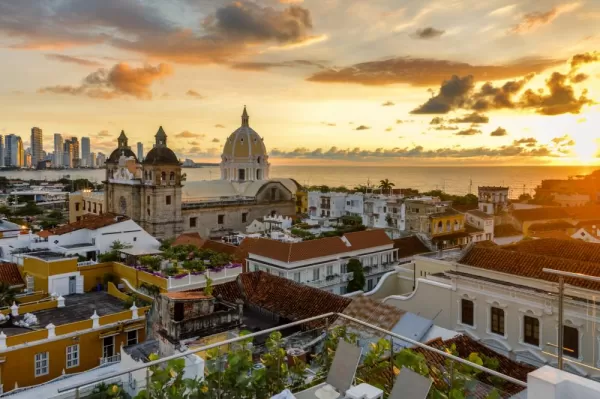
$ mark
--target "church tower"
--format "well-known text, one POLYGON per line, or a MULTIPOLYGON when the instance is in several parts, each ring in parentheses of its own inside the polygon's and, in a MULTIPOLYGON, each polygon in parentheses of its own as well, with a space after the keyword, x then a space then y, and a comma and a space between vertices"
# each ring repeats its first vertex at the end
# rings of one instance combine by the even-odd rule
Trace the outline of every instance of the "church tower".
POLYGON ((245 106, 241 118, 241 126, 228 137, 223 149, 221 165, 221 180, 225 180, 239 182, 263 180, 268 180, 270 166, 266 149, 263 139, 249 125, 249 116, 245 106))
POLYGON ((175 237, 183 232, 183 224, 181 211, 182 193, 182 170, 180 162, 174 152, 167 147, 167 136, 161 125, 155 136, 155 143, 154 148, 150 150, 143 161, 142 170, 142 191, 140 208, 141 212, 140 225, 148 232, 158 238, 175 237))

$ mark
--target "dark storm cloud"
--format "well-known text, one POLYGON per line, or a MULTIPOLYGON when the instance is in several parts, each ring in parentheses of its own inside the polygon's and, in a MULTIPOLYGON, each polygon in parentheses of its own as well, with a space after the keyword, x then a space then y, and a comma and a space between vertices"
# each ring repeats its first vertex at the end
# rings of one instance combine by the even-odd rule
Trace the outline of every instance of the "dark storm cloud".
POLYGON ((461 109, 478 111, 478 112, 503 109, 530 109, 541 115, 555 115, 568 113, 579 114, 583 106, 593 104, 592 100, 587 97, 587 90, 583 90, 578 97, 575 93, 574 88, 568 82, 568 75, 555 72, 546 80, 544 89, 528 89, 523 92, 524 87, 534 75, 528 75, 518 80, 507 82, 500 86, 496 86, 490 82, 483 84, 479 89, 475 88, 472 76, 459 77, 455 75, 450 79, 443 82, 437 94, 415 109, 410 113, 417 114, 445 114, 451 111, 461 109))
POLYGON ((148 2, 115 0, 21 0, 0 2, 0 31, 13 42, 12 47, 42 49, 89 45, 104 43, 115 47, 140 53, 147 56, 183 63, 197 64, 217 62, 228 63, 233 59, 245 55, 257 53, 257 45, 271 43, 286 45, 301 43, 315 38, 309 33, 312 29, 312 18, 309 10, 301 6, 293 5, 284 8, 264 7, 249 1, 238 1, 222 6, 204 18, 199 28, 181 25, 181 21, 167 19, 166 14, 148 2))
POLYGON ((473 112, 473 113, 465 115, 461 117, 453 118, 448 121, 451 123, 470 123, 479 124, 488 123, 490 118, 485 115, 480 114, 476 112, 473 112))
POLYGON ((427 27, 422 29, 418 29, 415 33, 411 35, 413 38, 420 39, 431 39, 442 36, 445 32, 444 30, 439 30, 432 27, 427 27))
POLYGON ((346 67, 327 68, 314 74, 307 79, 310 81, 328 83, 347 83, 369 85, 386 85, 402 83, 418 86, 438 85, 452 75, 462 76, 473 75, 473 81, 496 80, 503 80, 532 73, 539 72, 562 63, 564 61, 541 58, 533 58, 523 59, 504 65, 497 65, 478 66, 465 63, 445 60, 405 57, 399 57, 390 59, 359 63, 346 67))
POLYGON ((508 133, 505 128, 499 127, 498 128, 490 133, 490 136, 495 137, 500 137, 508 135, 508 133))
POLYGON ((123 97, 134 97, 140 99, 152 99, 151 86, 155 81, 165 77, 171 75, 173 71, 170 65, 161 63, 156 66, 147 65, 139 68, 133 68, 126 63, 118 63, 109 70, 104 68, 99 69, 85 77, 81 85, 77 86, 61 85, 45 87, 38 90, 39 93, 67 94, 102 99, 111 99, 123 97))

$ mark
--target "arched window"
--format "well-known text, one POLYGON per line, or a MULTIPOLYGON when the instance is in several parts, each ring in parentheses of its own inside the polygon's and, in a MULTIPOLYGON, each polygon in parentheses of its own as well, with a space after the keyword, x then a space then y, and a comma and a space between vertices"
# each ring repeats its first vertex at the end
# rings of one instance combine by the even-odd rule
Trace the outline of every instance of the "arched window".
POLYGON ((161 181, 166 181, 166 172, 163 171, 161 174, 161 181))
POLYGON ((443 232, 443 222, 441 221, 439 221, 437 228, 436 233, 440 233, 443 232))
POLYGON ((146 171, 144 171, 144 180, 148 180, 148 172, 146 171))
POLYGON ((258 156, 257 159, 257 163, 260 164, 261 162, 261 156, 258 156))
POLYGON ((454 231, 458 231, 460 227, 460 225, 456 219, 454 222, 454 231))
POLYGON ((171 171, 173 172, 170 172, 170 179, 168 180, 173 181, 175 180, 175 172, 171 171))
POLYGON ((262 171, 263 170, 259 169, 256 172, 256 178, 257 180, 261 180, 262 178, 262 171))
POLYGON ((446 224, 446 232, 451 232, 451 225, 450 221, 447 221, 446 224))

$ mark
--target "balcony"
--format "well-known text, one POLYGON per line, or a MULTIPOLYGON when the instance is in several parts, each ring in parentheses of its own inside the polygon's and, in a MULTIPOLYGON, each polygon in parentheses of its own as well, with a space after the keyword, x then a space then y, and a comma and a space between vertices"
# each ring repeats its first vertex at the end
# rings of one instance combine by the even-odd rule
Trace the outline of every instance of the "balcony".
POLYGON ((121 358, 121 355, 119 354, 111 356, 107 357, 104 357, 100 358, 100 365, 107 365, 120 362, 121 358))
POLYGON ((309 282, 307 284, 317 288, 320 288, 347 282, 352 279, 353 275, 353 271, 349 273, 345 273, 341 275, 336 274, 328 276, 324 279, 316 280, 309 282))
MULTIPOLYGON (((327 313, 321 315, 199 347, 132 367, 124 367, 96 378, 80 379, 70 385, 64 384, 57 391, 61 397, 77 397, 95 387, 112 388, 111 383, 120 386, 131 396, 139 394, 140 387, 152 387, 143 397, 150 398, 163 397, 166 385, 172 397, 182 397, 184 393, 197 392, 202 394, 194 397, 221 399, 230 398, 268 399, 283 392, 290 392, 298 399, 322 397, 325 390, 335 390, 347 394, 328 397, 363 398, 367 396, 354 396, 355 391, 368 386, 376 395, 368 398, 421 398, 429 397, 494 398, 525 398, 523 389, 528 388, 526 372, 521 372, 518 379, 462 358, 475 356, 421 343, 351 316, 339 313, 327 313), (187 358, 202 353, 206 365, 199 376, 189 375, 183 365, 177 366, 174 360, 187 358), (373 337, 375 342, 357 340, 357 335, 364 331, 373 337), (405 396, 409 392, 419 387, 426 389, 423 396, 405 396), (406 384, 404 390, 396 384, 406 384), (282 332, 291 334, 283 337, 282 332)), ((529 398, 539 397, 529 389, 529 398)))

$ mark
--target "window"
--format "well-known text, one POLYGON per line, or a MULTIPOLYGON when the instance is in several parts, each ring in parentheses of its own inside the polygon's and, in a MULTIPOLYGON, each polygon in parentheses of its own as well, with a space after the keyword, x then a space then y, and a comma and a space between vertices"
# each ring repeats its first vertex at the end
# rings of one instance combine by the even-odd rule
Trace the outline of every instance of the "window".
POLYGON ((102 205, 103 204, 99 204, 99 214, 101 215, 103 214, 102 205))
POLYGON ((342 264, 341 267, 341 273, 343 274, 347 273, 347 264, 342 264))
POLYGON ((270 199, 272 200, 276 200, 277 198, 277 189, 276 187, 272 187, 270 190, 270 199))
POLYGON ((535 346, 539 346, 539 320, 536 318, 528 316, 524 316, 524 330, 523 334, 525 343, 530 344, 535 346))
POLYGON ((75 210, 78 211, 79 211, 80 207, 80 205, 77 201, 75 204, 75 210))
POLYGON ((319 280, 320 274, 320 270, 319 268, 315 268, 314 270, 313 268, 313 281, 315 281, 319 280))
POLYGON ((346 286, 342 286, 341 288, 340 286, 340 295, 345 295, 347 292, 347 288, 346 286))
POLYGON ((301 273, 299 272, 294 272, 294 276, 293 278, 295 282, 300 282, 301 277, 301 273))
POLYGON ((474 326, 474 305, 473 301, 465 299, 461 299, 461 323, 467 325, 474 326))
POLYGON ((127 346, 134 345, 138 343, 138 331, 136 330, 132 330, 134 331, 128 331, 127 334, 127 346))
POLYGON ((174 315, 173 320, 176 321, 182 321, 184 318, 184 303, 182 302, 175 302, 174 307, 174 315))
POLYGON ((496 307, 491 307, 491 332, 500 335, 505 335, 504 324, 504 310, 496 307))
POLYGON ((579 358, 579 332, 577 328, 569 326, 563 325, 563 354, 572 358, 579 358))
POLYGON ((175 174, 174 172, 170 172, 170 181, 174 181, 175 179, 175 174))
POLYGON ((224 215, 218 215, 218 224, 220 225, 224 224, 224 215))
POLYGON ((66 351, 66 368, 70 368, 79 366, 79 345, 77 344, 75 345, 67 346, 66 351))
POLYGON ((373 279, 368 279, 367 284, 367 290, 370 291, 373 289, 373 279))
POLYGON ((246 223, 247 221, 247 217, 248 213, 244 212, 243 214, 242 212, 242 223, 246 223))
POLYGON ((114 356, 114 336, 109 336, 111 337, 105 337, 103 340, 103 358, 109 358, 113 356, 114 356))
POLYGON ((150 205, 150 197, 148 194, 147 199, 147 205, 150 205))
POLYGON ((326 275, 329 276, 333 275, 333 265, 327 265, 327 271, 326 275))
POLYGON ((197 217, 191 217, 189 220, 189 227, 192 228, 193 228, 197 226, 197 217))
POLYGON ((97 211, 97 203, 94 203, 93 206, 93 213, 96 213, 97 211))
POLYGON ((171 197, 172 196, 168 195, 166 197, 166 205, 170 205, 171 203, 171 197))
POLYGON ((35 377, 46 375, 49 373, 49 356, 48 352, 43 352, 35 354, 35 377))

